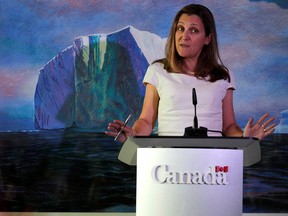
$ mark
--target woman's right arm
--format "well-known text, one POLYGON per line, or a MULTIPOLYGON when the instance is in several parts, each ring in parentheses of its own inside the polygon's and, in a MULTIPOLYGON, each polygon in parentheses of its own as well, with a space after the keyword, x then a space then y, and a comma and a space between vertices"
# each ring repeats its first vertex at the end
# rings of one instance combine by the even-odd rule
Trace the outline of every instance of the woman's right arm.
POLYGON ((134 124, 132 128, 135 134, 139 136, 146 136, 150 135, 154 127, 157 117, 158 113, 159 97, 156 87, 151 84, 147 83, 146 86, 146 90, 143 104, 142 111, 139 118, 134 124))
MULTIPOLYGON (((123 133, 119 136, 118 141, 123 142, 127 139, 128 136, 146 136, 150 135, 154 127, 157 118, 158 112, 159 97, 156 87, 151 84, 147 83, 146 86, 146 90, 143 104, 142 109, 142 111, 139 118, 135 122, 132 128, 128 126, 128 125, 123 128, 123 133)), ((123 122, 119 120, 114 120, 114 121, 108 124, 108 131, 104 132, 109 136, 116 137, 117 134, 119 130, 120 131, 123 125, 123 122)))

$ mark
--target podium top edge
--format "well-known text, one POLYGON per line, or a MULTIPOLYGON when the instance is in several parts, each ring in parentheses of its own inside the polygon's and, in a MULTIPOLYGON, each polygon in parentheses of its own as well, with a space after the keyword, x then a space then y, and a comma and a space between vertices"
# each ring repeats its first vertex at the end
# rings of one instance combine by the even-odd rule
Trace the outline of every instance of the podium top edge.
POLYGON ((216 139, 225 140, 229 139, 240 140, 250 140, 259 141, 259 139, 258 138, 250 137, 224 137, 216 136, 202 137, 198 137, 180 136, 174 136, 176 135, 169 136, 165 136, 151 135, 149 136, 133 136, 130 138, 137 139, 150 139, 154 138, 159 139, 178 139, 208 139, 206 140, 212 139, 216 139))

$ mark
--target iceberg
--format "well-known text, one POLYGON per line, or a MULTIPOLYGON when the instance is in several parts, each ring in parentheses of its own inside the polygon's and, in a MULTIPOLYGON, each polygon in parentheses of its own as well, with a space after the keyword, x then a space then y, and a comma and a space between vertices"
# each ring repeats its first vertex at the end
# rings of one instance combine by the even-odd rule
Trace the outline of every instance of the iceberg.
POLYGON ((118 31, 108 34, 98 34, 78 37, 74 40, 73 45, 61 52, 44 66, 40 71, 34 98, 35 108, 34 121, 35 129, 55 129, 72 127, 83 128, 91 128, 97 131, 106 131, 107 123, 114 119, 124 119, 132 112, 131 122, 135 121, 138 117, 141 111, 145 89, 142 81, 148 66, 155 60, 163 58, 166 39, 161 38, 155 34, 145 31, 141 31, 131 26, 129 26, 118 31))

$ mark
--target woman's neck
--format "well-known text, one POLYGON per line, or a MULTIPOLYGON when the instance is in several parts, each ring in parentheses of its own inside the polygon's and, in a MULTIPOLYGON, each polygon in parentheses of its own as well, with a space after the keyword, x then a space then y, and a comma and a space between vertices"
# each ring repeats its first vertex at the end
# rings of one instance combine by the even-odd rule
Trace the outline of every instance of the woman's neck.
POLYGON ((186 69, 188 71, 195 72, 197 63, 197 60, 193 59, 185 59, 183 62, 183 63, 182 67, 186 69))
POLYGON ((189 75, 195 75, 196 65, 197 65, 197 61, 190 59, 192 60, 186 60, 186 58, 183 62, 182 66, 183 72, 189 75))

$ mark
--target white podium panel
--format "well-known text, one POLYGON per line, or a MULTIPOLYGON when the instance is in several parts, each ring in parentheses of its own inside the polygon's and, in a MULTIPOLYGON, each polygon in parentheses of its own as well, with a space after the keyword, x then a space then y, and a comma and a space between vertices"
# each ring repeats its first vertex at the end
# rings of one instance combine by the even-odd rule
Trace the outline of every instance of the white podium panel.
POLYGON ((234 216, 242 216, 243 182, 243 150, 237 149, 212 149, 168 148, 138 148, 137 153, 137 187, 136 216, 234 216))

